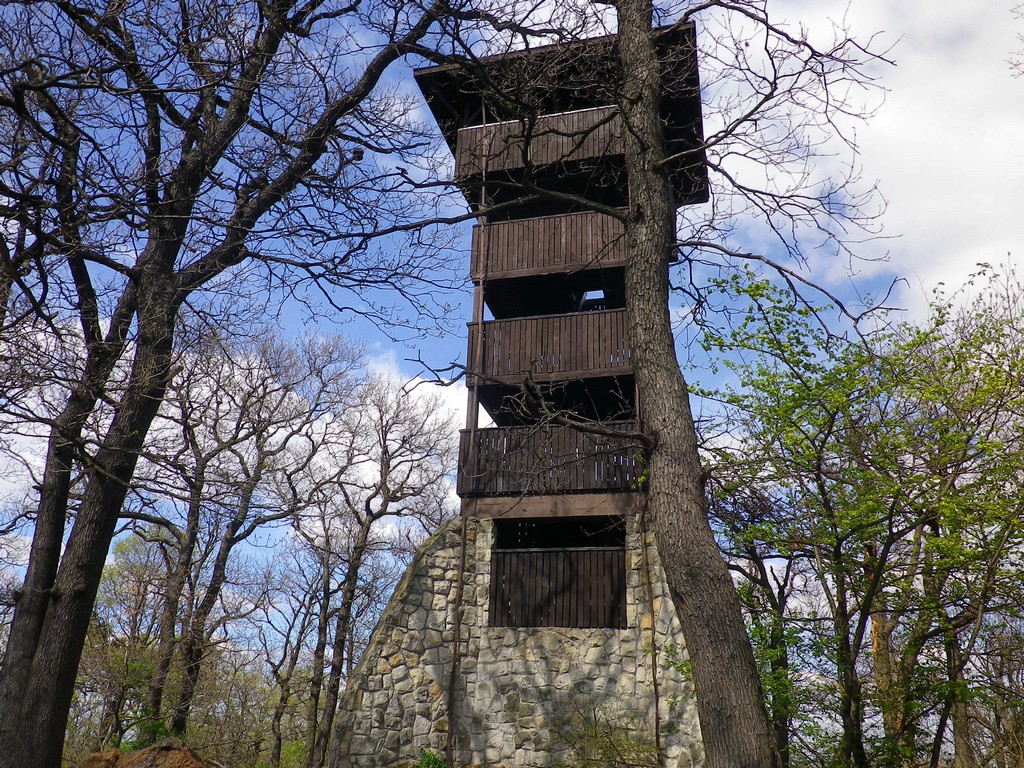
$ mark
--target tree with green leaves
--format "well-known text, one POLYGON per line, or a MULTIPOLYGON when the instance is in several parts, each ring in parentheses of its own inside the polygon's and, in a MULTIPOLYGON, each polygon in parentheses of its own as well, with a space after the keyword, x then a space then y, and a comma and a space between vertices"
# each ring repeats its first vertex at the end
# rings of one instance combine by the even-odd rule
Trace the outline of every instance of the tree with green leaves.
MULTIPOLYGON (((1016 282, 991 280, 966 307, 938 296, 926 324, 901 323, 870 338, 850 341, 825 333, 812 310, 793 306, 788 297, 763 282, 733 283, 749 302, 749 315, 731 337, 714 340, 719 351, 749 356, 735 366, 739 387, 722 393, 729 409, 728 433, 732 441, 716 449, 716 508, 736 569, 747 579, 751 625, 776 631, 767 646, 787 659, 783 684, 792 690, 801 672, 826 670, 835 683, 834 715, 843 735, 834 758, 844 765, 940 765, 950 742, 959 761, 974 749, 964 731, 971 665, 987 624, 1018 603, 1015 554, 1023 542, 1018 522, 1024 498, 1016 457, 1024 447, 1024 356, 1016 282), (817 649, 818 659, 799 669, 792 665, 799 647, 817 649), (866 726, 877 716, 882 729, 875 733, 866 726)), ((798 711, 790 694, 786 717, 815 718, 813 710, 798 711)))
POLYGON ((76 756, 100 749, 122 746, 147 721, 146 698, 147 687, 156 666, 156 641, 159 628, 159 589, 165 571, 159 552, 138 538, 125 538, 115 545, 101 585, 76 687, 75 724, 68 730, 76 735, 76 756))

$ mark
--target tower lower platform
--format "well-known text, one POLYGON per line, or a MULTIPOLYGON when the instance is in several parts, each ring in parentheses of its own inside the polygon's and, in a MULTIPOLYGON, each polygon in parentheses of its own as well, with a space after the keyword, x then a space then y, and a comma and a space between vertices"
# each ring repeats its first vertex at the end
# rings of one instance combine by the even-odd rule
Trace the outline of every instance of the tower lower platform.
MULTIPOLYGON (((635 513, 624 519, 624 627, 494 626, 495 587, 490 569, 501 559, 496 532, 502 521, 467 517, 465 556, 460 558, 461 521, 448 523, 424 544, 400 583, 348 685, 339 715, 334 768, 415 768, 424 749, 443 757, 451 735, 455 766, 465 768, 548 768, 590 765, 672 768, 700 766, 703 754, 695 703, 682 636, 655 549, 639 532, 635 513), (463 572, 461 608, 456 609, 458 573, 463 572)), ((592 547, 605 553, 614 547, 592 547)))

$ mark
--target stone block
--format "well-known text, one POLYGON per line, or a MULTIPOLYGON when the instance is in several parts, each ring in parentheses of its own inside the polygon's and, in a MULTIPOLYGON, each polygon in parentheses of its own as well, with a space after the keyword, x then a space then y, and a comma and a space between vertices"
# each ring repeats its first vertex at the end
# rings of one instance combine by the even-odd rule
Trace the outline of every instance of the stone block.
MULTIPOLYGON (((489 746, 484 749, 484 759, 487 763, 496 764, 503 760, 506 756, 504 751, 500 745, 495 747, 489 746)), ((511 752, 507 755, 511 758, 511 752)))
POLYGON ((412 733, 414 739, 420 739, 428 734, 431 730, 431 723, 427 718, 417 717, 413 720, 412 733))
POLYGON ((431 614, 429 610, 420 607, 415 609, 412 613, 407 616, 406 623, 407 628, 410 635, 415 634, 420 634, 429 626, 431 614))
POLYGON ((437 647, 441 645, 443 641, 442 634, 435 629, 426 629, 423 635, 423 645, 424 649, 429 650, 437 647))

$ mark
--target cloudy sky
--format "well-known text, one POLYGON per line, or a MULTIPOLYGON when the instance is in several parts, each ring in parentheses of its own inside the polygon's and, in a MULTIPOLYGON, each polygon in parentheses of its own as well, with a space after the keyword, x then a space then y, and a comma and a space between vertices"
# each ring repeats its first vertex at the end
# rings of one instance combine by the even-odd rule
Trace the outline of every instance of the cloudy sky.
MULTIPOLYGON (((952 288, 961 285, 978 263, 1013 264, 1024 274, 1024 77, 1016 77, 1009 63, 1015 52, 1024 49, 1024 21, 1012 11, 1017 0, 984 0, 972 3, 876 0, 771 0, 772 17, 807 27, 812 37, 828 28, 827 19, 844 20, 853 35, 864 41, 876 34, 874 48, 888 51, 895 65, 878 67, 877 74, 886 97, 872 118, 856 128, 865 178, 877 180, 889 206, 882 220, 884 239, 863 247, 864 256, 889 257, 885 262, 867 261, 857 265, 862 280, 883 282, 897 276, 906 279, 893 303, 919 313, 933 287, 941 280, 952 288)), ((420 355, 437 368, 465 354, 464 333, 456 320, 453 332, 445 339, 432 338, 419 349, 397 346, 368 328, 349 327, 343 330, 366 339, 370 353, 408 377, 423 372, 411 359, 420 355)), ((462 409, 466 391, 458 385, 445 391, 452 408, 462 409)), ((453 318, 468 315, 468 301, 452 310, 453 318)))
POLYGON ((882 269, 907 279, 897 303, 919 311, 926 295, 939 280, 952 287, 962 284, 978 262, 1001 263, 1024 265, 1024 77, 1015 77, 1009 61, 1023 47, 1024 21, 1012 12, 1015 0, 985 0, 973 3, 875 0, 857 0, 849 4, 827 0, 776 0, 775 16, 807 24, 812 36, 826 18, 846 21, 853 35, 863 40, 877 33, 875 48, 887 49, 894 64, 878 68, 879 83, 886 89, 884 103, 858 131, 865 177, 877 180, 888 204, 882 223, 888 239, 864 248, 869 255, 889 254, 888 264, 861 266, 866 274, 882 269))
MULTIPOLYGON (((832 21, 843 25, 851 36, 892 60, 871 70, 880 89, 874 112, 866 121, 854 123, 864 181, 877 183, 888 205, 880 221, 882 238, 856 248, 864 260, 833 265, 815 263, 813 276, 847 299, 856 291, 879 292, 895 278, 901 278, 888 305, 908 309, 907 319, 921 319, 933 289, 942 281, 950 292, 963 284, 981 261, 995 265, 1014 264, 1024 274, 1024 77, 1016 77, 1010 62, 1024 47, 1024 19, 1013 11, 1018 0, 985 0, 971 4, 912 0, 896 3, 888 0, 768 0, 771 19, 806 31, 811 40, 822 45, 832 40, 832 21)), ((424 371, 413 359, 420 357, 438 369, 465 356, 465 340, 460 321, 447 336, 414 341, 415 348, 395 344, 371 331, 365 336, 372 354, 386 355, 392 365, 411 377, 424 371)), ((452 308, 451 317, 469 316, 469 287, 452 308)), ((461 402, 464 390, 459 386, 448 389, 453 405, 461 402)), ((423 103, 423 117, 430 121, 423 103)))
MULTIPOLYGON (((975 3, 873 0, 769 0, 769 16, 794 28, 804 27, 811 40, 823 44, 831 41, 833 20, 893 62, 872 69, 881 90, 873 116, 854 125, 864 180, 877 183, 888 205, 880 221, 882 238, 857 247, 865 261, 838 264, 828 277, 837 291, 849 297, 853 284, 875 293, 895 278, 902 278, 889 305, 908 309, 908 317, 921 317, 933 288, 941 281, 951 290, 962 285, 980 261, 998 265, 1015 262, 1024 273, 1024 77, 1016 77, 1010 61, 1024 46, 1024 19, 1013 12, 1015 0, 987 0, 975 3)), ((464 341, 448 339, 436 344, 435 359, 461 355, 464 341)), ((821 279, 822 264, 817 264, 815 278, 821 279)))

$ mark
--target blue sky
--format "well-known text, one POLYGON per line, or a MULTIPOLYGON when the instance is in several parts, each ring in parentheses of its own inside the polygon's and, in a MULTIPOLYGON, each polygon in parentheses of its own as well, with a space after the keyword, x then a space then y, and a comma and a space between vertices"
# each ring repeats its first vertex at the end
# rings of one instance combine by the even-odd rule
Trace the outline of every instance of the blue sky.
MULTIPOLYGON (((814 261, 814 277, 847 298, 857 291, 878 292, 894 278, 903 278, 890 304, 908 309, 908 317, 920 316, 936 283, 943 282, 952 289, 964 282, 979 262, 1019 264, 1024 230, 1024 80, 1016 76, 1009 62, 1023 45, 1024 23, 1009 6, 991 2, 970 4, 860 0, 852 4, 822 0, 775 0, 768 11, 795 31, 802 27, 812 41, 831 39, 830 20, 840 22, 859 40, 873 39, 874 50, 885 50, 894 65, 878 64, 871 69, 882 91, 872 99, 873 115, 863 122, 850 122, 849 129, 856 138, 864 183, 877 181, 888 206, 880 220, 882 238, 857 246, 863 260, 814 261)), ((420 357, 439 368, 464 355, 462 318, 469 317, 469 286, 452 297, 453 330, 446 336, 435 334, 407 345, 396 345, 359 324, 349 331, 367 340, 371 353, 387 355, 411 376, 420 370, 405 358, 420 357)))

